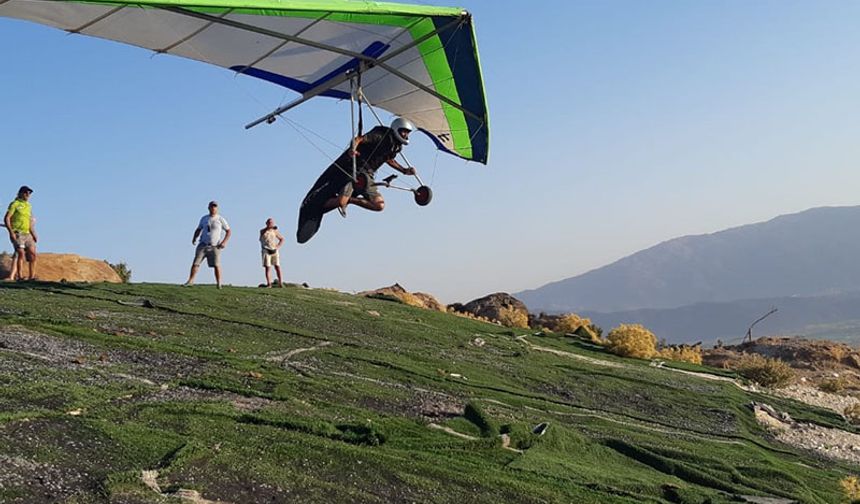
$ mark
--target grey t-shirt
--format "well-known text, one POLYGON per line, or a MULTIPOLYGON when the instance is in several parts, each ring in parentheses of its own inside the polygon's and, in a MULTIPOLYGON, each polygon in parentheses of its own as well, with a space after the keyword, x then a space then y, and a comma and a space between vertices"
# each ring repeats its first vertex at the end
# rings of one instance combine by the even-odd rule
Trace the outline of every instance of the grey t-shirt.
POLYGON ((198 227, 202 232, 200 239, 200 245, 208 246, 213 245, 218 245, 223 238, 222 235, 222 230, 226 231, 230 229, 229 225, 224 217, 223 218, 220 214, 213 216, 206 214, 200 220, 198 227))

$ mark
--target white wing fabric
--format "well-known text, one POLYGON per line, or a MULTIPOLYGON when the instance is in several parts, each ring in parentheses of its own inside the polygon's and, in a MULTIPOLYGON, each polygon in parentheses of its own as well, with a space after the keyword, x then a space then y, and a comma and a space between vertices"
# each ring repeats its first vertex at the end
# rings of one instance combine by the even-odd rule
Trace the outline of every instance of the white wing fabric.
POLYGON ((206 62, 283 86, 303 94, 317 87, 326 89, 320 96, 350 98, 350 83, 339 76, 359 68, 364 95, 369 103, 412 121, 443 150, 465 159, 487 164, 489 145, 489 124, 484 88, 471 15, 459 8, 438 7, 350 0, 172 0, 152 1, 0 0, 0 16, 27 20, 79 34, 117 41, 164 53, 206 62))

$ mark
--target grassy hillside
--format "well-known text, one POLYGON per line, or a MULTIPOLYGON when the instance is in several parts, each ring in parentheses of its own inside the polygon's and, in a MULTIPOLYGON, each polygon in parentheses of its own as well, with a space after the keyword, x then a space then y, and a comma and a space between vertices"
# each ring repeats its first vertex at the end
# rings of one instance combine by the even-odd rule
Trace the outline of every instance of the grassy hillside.
POLYGON ((761 399, 801 420, 845 428, 841 417, 792 402, 748 394, 729 382, 703 379, 649 366, 647 362, 617 358, 561 337, 540 336, 394 303, 319 290, 182 287, 159 285, 5 285, 0 287, 0 502, 138 503, 174 502, 177 491, 196 490, 204 499, 234 503, 265 502, 448 502, 703 503, 736 502, 739 495, 782 497, 806 503, 840 503, 839 480, 858 468, 818 459, 768 441, 746 404, 761 399), (542 421, 550 424, 542 437, 530 433, 542 421), (505 449, 500 432, 509 434, 510 445, 505 449))

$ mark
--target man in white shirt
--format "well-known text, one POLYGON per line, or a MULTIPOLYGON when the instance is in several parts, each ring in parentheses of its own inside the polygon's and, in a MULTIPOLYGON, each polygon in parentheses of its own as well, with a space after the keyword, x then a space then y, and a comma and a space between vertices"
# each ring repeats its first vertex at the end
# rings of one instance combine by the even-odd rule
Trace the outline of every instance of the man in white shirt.
POLYGON ((283 281, 282 272, 279 259, 279 251, 285 241, 283 235, 278 231, 278 227, 272 217, 266 220, 266 226, 260 230, 260 239, 262 260, 266 281, 265 287, 272 287, 271 272, 271 267, 274 267, 278 280, 276 287, 283 287, 283 281))
POLYGON ((204 258, 206 258, 208 266, 213 269, 218 289, 222 286, 221 277, 220 256, 221 250, 225 248, 231 235, 231 230, 225 218, 218 213, 218 204, 215 200, 208 204, 209 213, 203 216, 194 232, 192 244, 197 245, 193 262, 188 280, 184 285, 189 286, 193 285, 195 277, 204 258), (200 238, 199 245, 196 241, 200 238), (224 233, 222 239, 222 229, 224 233))

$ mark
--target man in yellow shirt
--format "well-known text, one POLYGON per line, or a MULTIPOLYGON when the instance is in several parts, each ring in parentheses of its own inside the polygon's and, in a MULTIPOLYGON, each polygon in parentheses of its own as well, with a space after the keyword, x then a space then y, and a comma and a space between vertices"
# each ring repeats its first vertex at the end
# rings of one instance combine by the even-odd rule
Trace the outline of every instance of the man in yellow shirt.
POLYGON ((27 186, 22 186, 19 190, 16 198, 9 206, 4 218, 4 223, 15 251, 10 276, 5 280, 12 280, 23 279, 24 258, 26 257, 29 267, 29 273, 28 280, 35 280, 36 244, 38 240, 35 229, 31 206, 29 200, 33 190, 27 186))

